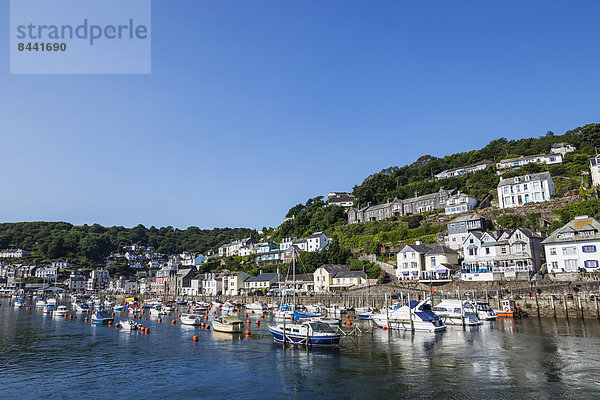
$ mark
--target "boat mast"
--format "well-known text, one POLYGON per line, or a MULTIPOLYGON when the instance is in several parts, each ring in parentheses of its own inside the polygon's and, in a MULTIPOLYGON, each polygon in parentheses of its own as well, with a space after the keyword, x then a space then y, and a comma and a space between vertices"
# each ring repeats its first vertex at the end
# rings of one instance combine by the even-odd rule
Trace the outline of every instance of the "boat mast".
POLYGON ((293 294, 293 301, 294 309, 295 311, 296 302, 295 283, 295 250, 293 246, 292 245, 293 264, 293 284, 292 288, 293 294))

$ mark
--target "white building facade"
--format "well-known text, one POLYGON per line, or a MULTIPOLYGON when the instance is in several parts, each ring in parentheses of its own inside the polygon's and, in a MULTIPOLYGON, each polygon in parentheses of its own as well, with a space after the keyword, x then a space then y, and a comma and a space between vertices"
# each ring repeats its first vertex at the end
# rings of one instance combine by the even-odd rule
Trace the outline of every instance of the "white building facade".
POLYGON ((579 216, 554 232, 549 237, 543 241, 544 249, 546 257, 548 272, 552 273, 571 272, 579 272, 582 268, 589 272, 594 271, 599 271, 600 257, 600 223, 594 219, 587 216, 579 216))
POLYGON ((501 208, 508 208, 519 207, 529 203, 537 203, 550 200, 551 196, 555 194, 555 190, 553 181, 549 172, 543 172, 534 174, 502 179, 497 187, 499 206, 501 208))

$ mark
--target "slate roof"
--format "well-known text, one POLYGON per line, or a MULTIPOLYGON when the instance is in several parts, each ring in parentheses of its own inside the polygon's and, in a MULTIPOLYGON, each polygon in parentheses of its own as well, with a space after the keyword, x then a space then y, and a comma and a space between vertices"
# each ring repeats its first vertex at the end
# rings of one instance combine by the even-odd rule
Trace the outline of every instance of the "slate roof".
POLYGON ((249 278, 246 282, 264 282, 272 280, 272 279, 277 277, 279 275, 276 273, 264 273, 257 276, 249 278))
POLYGON ((589 241, 596 240, 600 240, 600 223, 594 219, 586 216, 576 217, 576 218, 554 232, 546 239, 541 243, 546 244, 568 242, 589 241), (560 236, 566 233, 573 233, 573 237, 562 237, 560 236), (591 234, 583 235, 583 231, 591 231, 591 234))
POLYGON ((349 270, 349 268, 345 265, 329 264, 325 264, 320 267, 324 268, 327 272, 331 273, 336 272, 340 272, 349 270))
POLYGON ((458 252, 454 251, 448 247, 439 245, 434 248, 428 252, 427 251, 426 255, 430 255, 445 254, 458 255, 458 252))
POLYGON ((500 187, 517 184, 521 184, 531 182, 537 180, 551 179, 550 172, 546 171, 545 172, 537 173, 509 178, 503 178, 497 186, 500 187), (525 176, 529 176, 529 181, 525 180, 525 176), (519 178, 519 182, 515 182, 515 178, 519 178))

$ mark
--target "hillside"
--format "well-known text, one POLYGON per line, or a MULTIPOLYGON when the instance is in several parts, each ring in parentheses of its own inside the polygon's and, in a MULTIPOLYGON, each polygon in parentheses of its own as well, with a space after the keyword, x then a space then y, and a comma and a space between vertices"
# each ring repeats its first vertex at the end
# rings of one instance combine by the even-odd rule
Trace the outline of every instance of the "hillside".
POLYGON ((185 251, 206 253, 209 249, 216 250, 218 246, 236 239, 253 235, 255 231, 245 228, 217 228, 210 230, 202 230, 196 227, 190 227, 184 230, 167 227, 158 228, 154 227, 146 228, 142 225, 131 228, 117 227, 104 227, 97 224, 78 226, 63 222, 24 222, 20 223, 0 223, 0 248, 21 248, 32 252, 23 262, 35 262, 39 263, 62 258, 66 258, 79 265, 92 265, 103 261, 112 251, 120 250, 125 245, 137 244, 154 247, 159 253, 172 254, 185 251))

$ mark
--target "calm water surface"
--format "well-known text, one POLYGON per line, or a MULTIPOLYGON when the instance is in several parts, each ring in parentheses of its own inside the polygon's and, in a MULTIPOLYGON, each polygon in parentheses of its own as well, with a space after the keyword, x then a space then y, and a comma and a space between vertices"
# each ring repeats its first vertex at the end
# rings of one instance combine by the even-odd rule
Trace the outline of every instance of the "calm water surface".
POLYGON ((256 316, 251 314, 253 334, 249 339, 171 323, 168 316, 160 325, 154 317, 142 322, 151 329, 150 336, 87 323, 81 318, 70 320, 42 315, 40 310, 13 309, 6 298, 0 308, 0 399, 80 399, 84 398, 103 399, 128 398, 142 399, 189 398, 245 399, 282 398, 331 399, 448 398, 453 399, 512 398, 543 399, 600 398, 600 324, 596 321, 538 320, 500 321, 473 328, 452 327, 440 334, 391 332, 376 330, 373 335, 344 339, 338 350, 286 348, 272 342, 265 319, 256 329, 256 316), (192 341, 193 335, 200 336, 197 344, 192 341))

